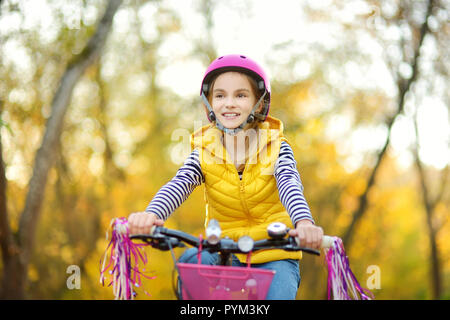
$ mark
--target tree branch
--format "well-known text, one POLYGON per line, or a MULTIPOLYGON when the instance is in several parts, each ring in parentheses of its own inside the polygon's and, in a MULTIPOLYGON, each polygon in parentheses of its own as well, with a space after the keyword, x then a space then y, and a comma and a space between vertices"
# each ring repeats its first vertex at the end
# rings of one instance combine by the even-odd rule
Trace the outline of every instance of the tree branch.
POLYGON ((29 183, 29 188, 26 199, 25 206, 21 215, 19 225, 19 236, 23 263, 27 265, 32 250, 35 231, 42 204, 49 171, 54 164, 55 158, 56 144, 60 137, 64 121, 63 120, 69 105, 73 90, 77 82, 89 65, 98 58, 106 40, 107 35, 111 27, 114 15, 121 3, 121 0, 110 0, 104 14, 98 25, 96 32, 87 44, 83 51, 72 59, 69 63, 60 81, 59 86, 52 102, 51 115, 47 122, 46 129, 42 143, 36 154, 32 177, 29 183))
POLYGON ((391 129, 396 119, 404 110, 404 103, 407 92, 410 90, 412 83, 418 78, 418 65, 422 44, 425 37, 429 30, 427 22, 431 14, 434 3, 434 0, 430 0, 428 3, 426 14, 423 22, 420 28, 419 41, 414 53, 414 57, 412 63, 412 77, 403 82, 399 76, 397 84, 399 91, 399 98, 395 114, 387 120, 386 124, 388 128, 388 133, 382 149, 378 154, 376 163, 369 177, 366 189, 363 194, 359 198, 359 203, 358 208, 354 211, 351 223, 350 224, 343 237, 344 246, 349 249, 356 226, 364 214, 368 204, 367 199, 369 191, 375 185, 375 178, 381 163, 385 156, 388 145, 389 147, 390 141, 391 129))
MULTIPOLYGON (((0 246, 2 253, 2 258, 4 263, 16 250, 13 248, 16 248, 10 227, 8 216, 7 203, 7 182, 4 162, 3 159, 2 141, 1 132, 2 123, 0 118, 0 246)), ((0 99, 0 117, 3 110, 3 100, 0 99)))

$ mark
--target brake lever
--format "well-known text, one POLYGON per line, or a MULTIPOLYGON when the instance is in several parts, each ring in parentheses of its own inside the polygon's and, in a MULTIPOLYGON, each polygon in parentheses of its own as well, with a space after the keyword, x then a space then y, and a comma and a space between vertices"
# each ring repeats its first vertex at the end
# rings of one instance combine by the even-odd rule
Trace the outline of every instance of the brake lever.
POLYGON ((129 236, 130 240, 140 240, 149 244, 153 239, 158 238, 148 234, 134 234, 129 236))
MULTIPOLYGON (((304 247, 300 247, 297 243, 296 238, 290 236, 286 238, 272 239, 264 240, 265 245, 266 244, 271 244, 273 249, 281 249, 287 251, 302 251, 307 253, 316 255, 320 256, 320 252, 321 251, 310 248, 304 247)), ((255 243, 255 247, 258 248, 259 243, 255 243)))
POLYGON ((156 248, 160 250, 165 251, 169 250, 170 248, 181 247, 186 247, 186 245, 178 239, 171 237, 164 236, 163 234, 157 233, 152 234, 154 235, 145 234, 141 234, 131 235, 129 239, 133 240, 135 239, 140 240, 148 244, 154 248, 156 248))
POLYGON ((155 242, 151 243, 152 247, 156 248, 163 251, 167 251, 171 249, 171 248, 180 247, 186 247, 186 245, 176 238, 169 237, 158 241, 153 241, 155 242))
POLYGON ((306 252, 310 254, 314 254, 315 255, 320 256, 320 252, 319 250, 303 247, 298 247, 300 251, 306 252))
POLYGON ((307 253, 312 254, 319 256, 320 256, 320 250, 304 247, 299 246, 298 243, 297 239, 294 237, 289 237, 289 244, 293 247, 293 251, 297 251, 299 250, 307 253))

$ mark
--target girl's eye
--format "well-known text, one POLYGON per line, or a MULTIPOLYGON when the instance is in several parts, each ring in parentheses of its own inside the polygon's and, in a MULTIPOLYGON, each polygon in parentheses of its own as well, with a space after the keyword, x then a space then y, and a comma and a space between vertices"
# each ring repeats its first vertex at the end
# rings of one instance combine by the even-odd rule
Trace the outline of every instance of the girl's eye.
POLYGON ((241 93, 236 96, 240 98, 244 98, 247 96, 245 94, 241 93))
POLYGON ((221 98, 224 96, 221 94, 217 94, 216 93, 215 98, 221 98))

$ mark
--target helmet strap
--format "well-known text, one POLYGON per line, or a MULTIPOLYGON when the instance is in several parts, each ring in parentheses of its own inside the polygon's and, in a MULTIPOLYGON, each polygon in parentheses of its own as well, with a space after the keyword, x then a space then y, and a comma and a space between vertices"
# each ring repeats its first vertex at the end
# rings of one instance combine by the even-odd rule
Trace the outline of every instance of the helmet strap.
POLYGON ((203 91, 202 92, 202 99, 208 110, 208 120, 216 122, 216 127, 220 130, 227 134, 234 136, 235 135, 245 128, 247 124, 253 123, 255 120, 264 121, 265 115, 256 112, 259 105, 266 95, 268 90, 265 90, 263 95, 259 99, 253 107, 251 112, 245 121, 240 125, 234 129, 230 129, 223 126, 217 118, 210 104, 203 91))

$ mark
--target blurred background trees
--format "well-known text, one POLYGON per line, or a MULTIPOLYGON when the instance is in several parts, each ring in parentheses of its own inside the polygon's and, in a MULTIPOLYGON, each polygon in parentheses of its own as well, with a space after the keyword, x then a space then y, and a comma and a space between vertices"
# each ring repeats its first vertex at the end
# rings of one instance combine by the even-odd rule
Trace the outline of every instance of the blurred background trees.
MULTIPOLYGON (((12 289, 5 290, 5 284, 12 275, 8 265, 13 254, 23 255, 26 241, 32 242, 25 269, 22 292, 14 297, 45 299, 111 299, 111 290, 98 284, 99 262, 106 245, 105 234, 111 219, 144 209, 158 189, 172 177, 189 151, 187 136, 194 128, 195 121, 207 122, 198 96, 199 84, 205 68, 218 55, 236 52, 247 54, 261 62, 271 76, 273 96, 271 114, 284 122, 287 137, 292 143, 308 201, 317 222, 327 233, 344 239, 353 270, 363 286, 367 286, 371 266, 380 267, 381 287, 372 289, 377 299, 446 299, 450 298, 449 179, 449 34, 448 15, 450 4, 447 0, 393 1, 274 1, 125 1, 117 8, 105 43, 98 57, 86 65, 71 93, 60 134, 51 147, 54 157, 48 171, 47 184, 38 184, 42 206, 31 224, 37 232, 21 235, 21 227, 40 148, 44 144, 61 80, 98 32, 109 1, 3 1, 0 8, 0 135, 0 236, 2 261, 0 265, 3 297, 12 297, 12 289), (79 266, 81 271, 81 290, 68 290, 66 269, 71 265, 79 266)), ((149 249, 149 270, 158 277, 144 283, 151 296, 138 291, 140 299, 175 299, 172 289, 172 262, 170 254, 149 249)), ((201 185, 167 222, 167 226, 198 234, 203 230, 204 200, 201 185)), ((321 299, 325 297, 326 275, 323 259, 306 256, 301 263, 302 283, 298 299, 321 299)))

